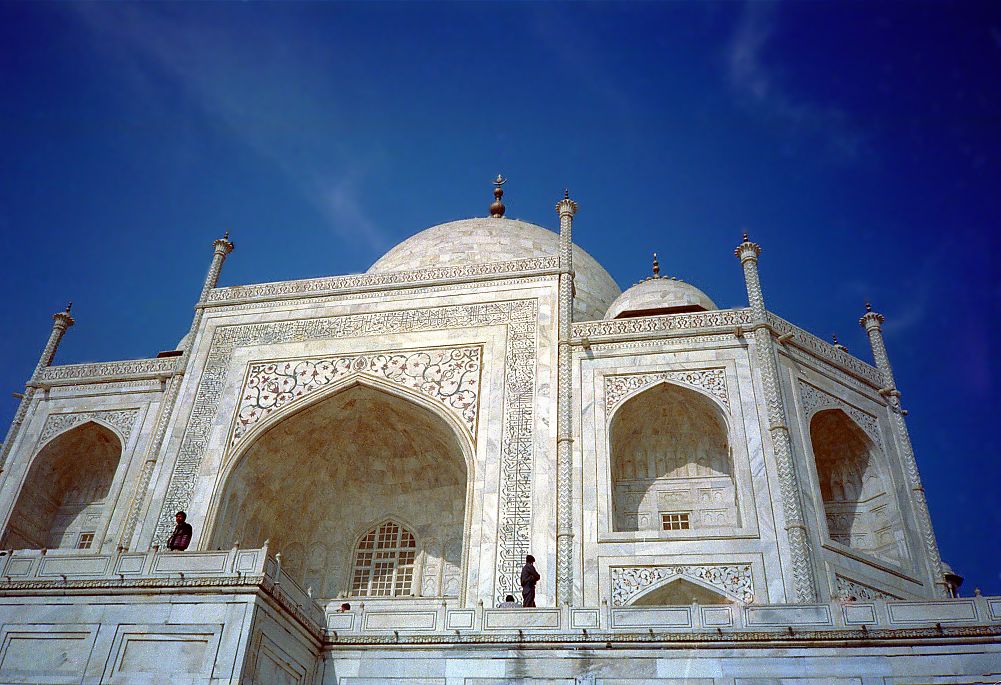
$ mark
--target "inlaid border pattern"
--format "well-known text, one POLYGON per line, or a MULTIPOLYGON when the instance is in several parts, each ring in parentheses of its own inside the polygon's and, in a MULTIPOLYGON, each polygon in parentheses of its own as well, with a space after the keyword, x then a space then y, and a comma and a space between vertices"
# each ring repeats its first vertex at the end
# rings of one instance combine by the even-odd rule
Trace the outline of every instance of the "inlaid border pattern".
POLYGON ((408 332, 507 325, 507 342, 504 363, 505 384, 500 462, 501 466, 500 507, 498 526, 498 554, 495 589, 498 597, 519 591, 519 576, 524 557, 530 550, 530 526, 532 518, 533 434, 537 354, 538 306, 537 299, 519 300, 337 316, 326 318, 219 326, 214 332, 204 370, 201 376, 154 534, 156 540, 165 538, 173 528, 173 512, 189 508, 202 461, 208 448, 208 440, 213 419, 217 412, 228 377, 232 355, 237 348, 262 345, 390 335, 408 332))
POLYGON ((250 364, 241 394, 237 417, 229 442, 230 448, 234 447, 259 423, 272 414, 313 394, 317 391, 351 375, 372 376, 384 379, 420 393, 442 405, 462 423, 475 444, 482 354, 481 346, 465 346, 453 348, 437 348, 327 357, 299 358, 250 364))

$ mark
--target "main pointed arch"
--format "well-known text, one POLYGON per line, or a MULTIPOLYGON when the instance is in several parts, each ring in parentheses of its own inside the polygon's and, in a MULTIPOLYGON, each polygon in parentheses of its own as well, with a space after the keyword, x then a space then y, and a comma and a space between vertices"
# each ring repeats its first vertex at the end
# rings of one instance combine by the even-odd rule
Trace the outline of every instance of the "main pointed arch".
MULTIPOLYGON (((418 548, 413 572, 419 575, 424 568, 450 567, 457 575, 463 564, 461 541, 467 536, 467 503, 471 486, 472 455, 469 443, 446 416, 422 399, 374 380, 358 377, 292 413, 272 421, 242 451, 228 469, 213 506, 214 520, 209 539, 209 547, 228 547, 235 542, 256 547, 269 539, 271 549, 283 552, 283 568, 312 588, 314 596, 330 598, 351 592, 352 557, 358 536, 366 532, 373 521, 391 519, 407 522, 417 540, 457 540, 460 544, 443 547, 457 552, 443 557, 440 549, 418 548)), ((442 585, 413 582, 414 594, 446 595, 442 585)))
POLYGON ((100 422, 89 420, 60 433, 44 445, 32 460, 12 512, 0 546, 4 548, 64 548, 99 549, 108 517, 107 502, 121 458, 123 445, 118 433, 100 422))
POLYGON ((629 602, 629 606, 670 606, 689 605, 693 603, 704 605, 729 604, 739 600, 724 594, 717 588, 712 587, 696 578, 676 576, 653 585, 637 595, 629 602))
POLYGON ((851 548, 897 563, 903 558, 906 547, 903 527, 884 454, 848 414, 839 408, 821 410, 813 415, 810 424, 810 435, 829 535, 832 540, 851 548))
POLYGON ((609 449, 612 480, 613 531, 717 530, 736 527, 738 523, 733 463, 726 417, 718 404, 707 395, 681 385, 664 382, 650 387, 632 396, 622 404, 612 417, 609 430, 610 442, 609 449))

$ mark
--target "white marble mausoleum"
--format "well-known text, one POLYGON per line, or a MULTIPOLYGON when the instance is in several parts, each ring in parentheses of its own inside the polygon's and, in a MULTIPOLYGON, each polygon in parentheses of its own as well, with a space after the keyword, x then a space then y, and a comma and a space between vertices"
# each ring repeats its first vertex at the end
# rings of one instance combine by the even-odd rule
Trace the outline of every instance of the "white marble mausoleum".
POLYGON ((878 314, 867 306, 860 320, 871 342, 871 364, 769 312, 757 270, 761 248, 744 236, 732 265, 743 270, 748 300, 721 308, 704 289, 658 273, 622 291, 597 260, 571 242, 577 205, 567 194, 556 206, 557 230, 506 218, 499 182, 489 216, 445 223, 416 232, 359 274, 220 288, 216 282, 234 243, 219 238, 190 329, 174 349, 148 359, 54 366, 53 359, 74 318, 60 311, 0 452, 0 683, 287 683, 323 685, 641 685, 903 685, 1001 682, 1001 597, 955 597, 957 580, 940 556, 878 314), (508 593, 520 598, 519 575, 526 554, 534 554, 540 574, 536 609, 497 607, 508 593), (188 551, 170 552, 164 546, 181 509, 195 529, 188 551))

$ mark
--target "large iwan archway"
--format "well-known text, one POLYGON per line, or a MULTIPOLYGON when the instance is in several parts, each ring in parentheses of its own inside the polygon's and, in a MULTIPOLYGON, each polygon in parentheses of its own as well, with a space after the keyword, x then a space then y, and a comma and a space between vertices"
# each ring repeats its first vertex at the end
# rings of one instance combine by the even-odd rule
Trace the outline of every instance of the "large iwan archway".
POLYGON ((122 443, 112 430, 96 422, 86 422, 54 438, 41 449, 33 461, 16 502, 0 546, 5 549, 73 548, 96 549, 100 547, 107 521, 107 501, 121 457, 122 443))
POLYGON ((739 525, 732 461, 725 418, 717 404, 701 393, 675 384, 664 383, 652 387, 626 401, 613 417, 610 428, 613 513, 612 530, 617 531, 666 531, 681 530, 718 531, 739 525))
POLYGON ((848 547, 869 553, 887 560, 899 562, 904 556, 905 545, 903 528, 883 453, 851 418, 841 409, 827 409, 814 414, 810 424, 810 433, 830 539, 848 547))
POLYGON ((342 390, 271 426, 247 449, 229 475, 220 498, 209 546, 227 548, 237 541, 243 546, 259 546, 269 539, 272 552, 281 552, 283 568, 321 597, 459 596, 468 483, 466 456, 456 430, 432 410, 387 390, 359 383, 342 390))

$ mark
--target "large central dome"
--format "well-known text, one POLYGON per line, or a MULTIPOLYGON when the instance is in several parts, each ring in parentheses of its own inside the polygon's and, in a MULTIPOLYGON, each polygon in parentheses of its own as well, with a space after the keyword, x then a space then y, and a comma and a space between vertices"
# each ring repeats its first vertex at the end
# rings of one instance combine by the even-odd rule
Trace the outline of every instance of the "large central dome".
MULTIPOLYGON (((493 263, 541 257, 553 257, 558 255, 559 235, 538 225, 517 220, 490 217, 460 220, 434 226, 418 233, 398 244, 373 264, 368 273, 408 271, 434 267, 493 263)), ((576 320, 593 320, 602 318, 611 303, 621 293, 616 283, 599 263, 575 244, 573 255, 576 294, 574 316, 576 320)))

